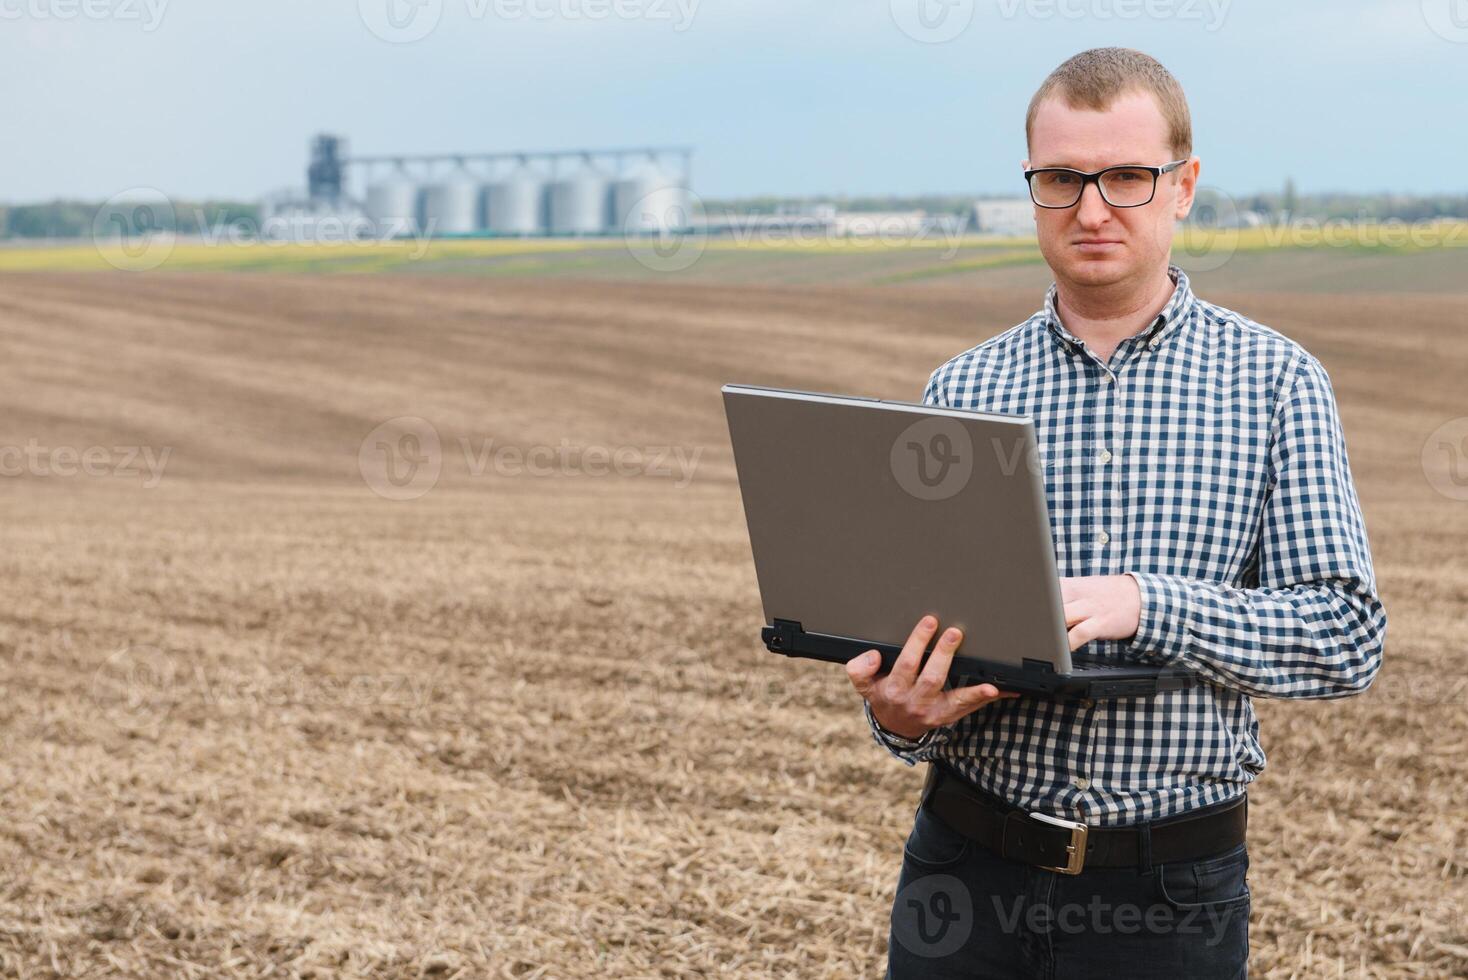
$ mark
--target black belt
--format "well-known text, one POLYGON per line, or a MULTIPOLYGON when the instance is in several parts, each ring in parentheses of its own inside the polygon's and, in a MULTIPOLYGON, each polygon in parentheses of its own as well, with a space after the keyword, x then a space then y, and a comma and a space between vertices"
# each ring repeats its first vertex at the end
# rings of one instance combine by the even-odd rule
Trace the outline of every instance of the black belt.
POLYGON ((1247 821, 1247 795, 1147 824, 1102 828, 1022 810, 984 792, 939 763, 931 763, 921 805, 954 830, 977 841, 1001 856, 1067 874, 1077 874, 1085 867, 1141 866, 1142 847, 1148 848, 1148 864, 1189 861, 1227 850, 1245 841, 1247 821))

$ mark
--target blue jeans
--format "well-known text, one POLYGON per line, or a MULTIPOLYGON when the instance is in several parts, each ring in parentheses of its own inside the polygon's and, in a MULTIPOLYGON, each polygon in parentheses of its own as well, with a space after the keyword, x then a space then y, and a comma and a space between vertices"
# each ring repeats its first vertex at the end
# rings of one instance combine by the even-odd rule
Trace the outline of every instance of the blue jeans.
POLYGON ((1023 978, 1027 980, 1094 978, 1138 980, 1231 980, 1247 976, 1249 889, 1246 879, 1249 858, 1246 844, 1192 861, 1139 867, 1083 869, 1079 875, 1065 875, 1001 857, 954 830, 925 810, 919 810, 906 846, 892 916, 887 977, 891 980, 955 978, 1023 978))

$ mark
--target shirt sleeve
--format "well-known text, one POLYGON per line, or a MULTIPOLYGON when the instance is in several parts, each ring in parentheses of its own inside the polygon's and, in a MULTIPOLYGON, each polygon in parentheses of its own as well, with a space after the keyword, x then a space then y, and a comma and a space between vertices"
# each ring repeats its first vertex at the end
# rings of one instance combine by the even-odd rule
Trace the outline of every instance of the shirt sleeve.
POLYGON ((1378 594, 1363 516, 1352 480, 1341 423, 1328 375, 1316 357, 1304 353, 1278 402, 1272 423, 1269 453, 1270 485, 1262 517, 1256 588, 1240 588, 1181 576, 1130 571, 1141 593, 1141 615, 1136 635, 1121 647, 1122 656, 1192 670, 1209 681, 1262 698, 1336 698, 1360 693, 1370 685, 1381 665, 1388 620, 1378 594))
MULTIPOLYGON (((868 702, 863 701, 864 713, 873 736, 877 743, 899 760, 910 766, 933 759, 937 753, 937 749, 951 740, 954 734, 952 726, 942 726, 929 730, 918 740, 910 740, 884 730, 875 719, 868 702)), ((947 407, 940 378, 941 368, 930 376, 923 395, 923 404, 947 407)))
POLYGON ((930 761, 937 755, 937 749, 952 739, 952 726, 944 726, 930 730, 917 740, 910 740, 884 730, 875 719, 869 703, 863 701, 865 716, 876 742, 896 758, 911 767, 919 762, 930 761))

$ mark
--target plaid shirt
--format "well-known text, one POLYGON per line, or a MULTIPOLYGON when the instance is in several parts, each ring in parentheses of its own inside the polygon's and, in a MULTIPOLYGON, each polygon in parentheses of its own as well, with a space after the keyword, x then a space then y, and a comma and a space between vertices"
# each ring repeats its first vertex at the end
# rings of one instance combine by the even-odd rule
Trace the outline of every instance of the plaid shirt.
POLYGON ((1105 365, 1060 323, 1053 284, 1041 313, 951 359, 933 372, 923 397, 926 404, 1030 416, 1035 422, 1059 573, 1063 576, 1130 574, 1140 587, 1141 608, 1138 632, 1127 640, 1094 640, 1082 650, 1111 660, 1183 667, 1200 675, 1201 684, 1151 697, 1058 701, 1028 697, 998 701, 913 743, 883 731, 865 709, 877 741, 908 764, 941 758, 982 788, 1026 809, 1105 827, 1149 821, 1240 796, 1266 765, 1251 697, 1336 698, 1362 692, 1381 664, 1386 624, 1330 380, 1318 359, 1280 333, 1194 296, 1184 272, 1168 268, 1177 288, 1161 314, 1143 332, 1123 340, 1105 365))

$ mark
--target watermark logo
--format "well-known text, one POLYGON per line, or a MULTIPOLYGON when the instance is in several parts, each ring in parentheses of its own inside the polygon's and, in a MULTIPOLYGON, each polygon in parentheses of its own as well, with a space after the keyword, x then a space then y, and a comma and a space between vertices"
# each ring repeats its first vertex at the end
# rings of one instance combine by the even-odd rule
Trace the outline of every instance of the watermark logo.
POLYGON ((1451 500, 1468 501, 1468 417, 1458 417, 1445 422, 1432 432, 1424 444, 1421 453, 1421 466, 1430 486, 1440 494, 1451 500))
POLYGON ((910 495, 920 500, 935 501, 951 498, 966 487, 973 473, 974 455, 972 441, 967 429, 956 419, 940 416, 932 416, 915 422, 902 431, 893 443, 890 452, 891 471, 899 486, 910 495))
POLYGON ((910 38, 921 43, 936 44, 953 40, 967 29, 974 16, 975 0, 890 0, 891 16, 897 27, 910 38))
MULTIPOLYGON (((1181 225, 1173 241, 1173 261, 1189 273, 1214 271, 1224 266, 1235 254, 1239 246, 1240 228, 1243 222, 1239 209, 1233 197, 1221 189, 1200 187, 1195 192, 1194 202, 1189 221, 1181 225)), ((1159 179, 1158 192, 1163 190, 1161 182, 1170 178, 1165 176, 1159 179)))
POLYGON ((1455 43, 1468 43, 1468 0, 1421 0, 1421 10, 1424 20, 1431 31, 1445 40, 1455 43))
POLYGON ((437 28, 443 14, 443 0, 358 0, 359 14, 363 23, 373 35, 386 42, 396 44, 412 43, 424 39, 437 28))
POLYGON ((99 254, 113 267, 123 271, 146 271, 159 267, 172 255, 175 245, 176 214, 169 198, 156 188, 140 187, 124 191, 108 199, 98 210, 92 224, 92 241, 99 254))
POLYGON ((370 489, 387 500, 410 500, 423 496, 437 484, 447 464, 454 463, 466 477, 481 478, 490 475, 512 478, 648 477, 670 479, 678 490, 690 485, 704 449, 670 445, 575 445, 563 438, 558 445, 502 443, 491 437, 460 435, 452 440, 458 452, 448 453, 437 429, 426 419, 407 416, 391 419, 374 428, 362 442, 358 456, 359 472, 370 489))
POLYGON ((634 202, 623 221, 623 239, 629 253, 640 265, 655 272, 676 272, 688 269, 700 259, 707 245, 707 222, 701 199, 691 191, 681 188, 658 188, 634 202))
POLYGON ((414 416, 401 416, 386 421, 374 428, 361 443, 358 456, 359 471, 369 487, 380 496, 389 500, 402 501, 420 498, 436 485, 441 474, 443 459, 441 443, 437 430, 428 420, 414 416))
POLYGON ((974 921, 972 896, 963 881, 953 875, 925 875, 911 882, 898 893, 893 908, 892 935, 902 947, 915 955, 927 958, 938 958, 954 954, 966 943, 972 932, 974 921))
MULTIPOLYGON (((670 23, 675 32, 682 33, 692 26, 699 0, 463 0, 463 13, 473 22, 492 19, 498 22, 535 21, 601 21, 612 19, 670 23)), ((359 16, 371 34, 388 43, 405 44, 422 40, 438 28, 444 13, 444 0, 358 0, 359 16)))
POLYGON ((105 716, 115 724, 134 724, 161 720, 171 710, 176 689, 183 680, 182 668, 172 656, 155 648, 146 646, 127 646, 112 653, 94 673, 91 686, 91 698, 105 716))

